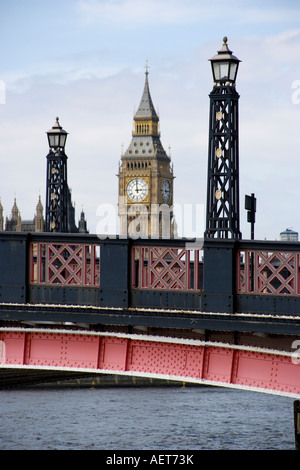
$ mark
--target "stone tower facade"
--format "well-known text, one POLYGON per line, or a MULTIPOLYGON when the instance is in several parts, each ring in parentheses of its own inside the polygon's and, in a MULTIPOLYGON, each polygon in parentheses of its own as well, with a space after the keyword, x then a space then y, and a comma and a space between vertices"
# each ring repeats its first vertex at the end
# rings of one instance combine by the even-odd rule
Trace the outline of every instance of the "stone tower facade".
POLYGON ((118 173, 119 183, 119 203, 120 235, 132 237, 163 237, 168 238, 174 236, 173 195, 173 183, 174 179, 173 168, 170 157, 163 148, 160 138, 159 119, 154 107, 149 88, 148 71, 146 68, 146 74, 144 88, 139 107, 134 116, 134 125, 130 145, 122 155, 118 173))

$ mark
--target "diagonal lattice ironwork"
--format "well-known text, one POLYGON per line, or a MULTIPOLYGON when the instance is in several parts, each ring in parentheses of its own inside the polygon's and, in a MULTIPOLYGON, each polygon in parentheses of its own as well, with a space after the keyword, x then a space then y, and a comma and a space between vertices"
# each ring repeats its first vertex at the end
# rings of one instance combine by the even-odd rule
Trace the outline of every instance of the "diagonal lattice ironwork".
POLYGON ((186 254, 185 250, 181 250, 153 248, 150 253, 150 263, 149 267, 150 283, 150 288, 182 289, 185 289, 187 284, 187 268, 188 260, 186 260, 186 254))
POLYGON ((83 286, 100 286, 100 258, 99 260, 100 249, 98 246, 85 244, 59 243, 31 243, 31 284, 51 284, 65 286, 83 286))
POLYGON ((299 295, 300 291, 300 275, 299 271, 300 259, 300 252, 282 252, 278 251, 266 252, 255 250, 246 250, 243 253, 244 262, 242 266, 239 264, 238 268, 239 272, 238 281, 238 293, 245 293, 266 294, 277 295, 299 295))
POLYGON ((133 248, 132 260, 134 264, 132 270, 133 274, 132 287, 151 289, 170 290, 199 290, 199 270, 200 250, 196 249, 145 246, 133 248))

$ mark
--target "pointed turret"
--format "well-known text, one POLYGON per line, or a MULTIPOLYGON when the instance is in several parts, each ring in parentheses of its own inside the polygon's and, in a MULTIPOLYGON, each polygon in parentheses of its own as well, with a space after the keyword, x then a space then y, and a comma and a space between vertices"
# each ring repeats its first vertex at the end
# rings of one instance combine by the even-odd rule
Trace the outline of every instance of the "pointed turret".
POLYGON ((143 93, 138 110, 135 114, 134 119, 137 120, 151 119, 157 122, 159 121, 159 118, 155 110, 152 100, 149 87, 148 75, 149 75, 148 69, 148 65, 146 65, 145 80, 144 90, 143 93))
POLYGON ((38 205, 37 203, 36 210, 36 214, 34 218, 35 232, 43 232, 44 230, 44 225, 43 210, 43 206, 41 200, 41 196, 39 196, 38 205))
POLYGON ((85 218, 85 214, 83 210, 82 209, 78 226, 79 230, 79 233, 88 233, 87 227, 87 223, 85 218))
POLYGON ((11 220, 13 221, 17 221, 19 217, 20 214, 19 211, 16 201, 16 198, 14 198, 14 204, 12 208, 11 216, 11 220))
POLYGON ((160 141, 159 122, 159 118, 153 104, 150 92, 148 76, 149 75, 148 66, 146 66, 145 79, 145 83, 143 92, 139 107, 134 116, 134 123, 133 138, 127 150, 122 156, 122 158, 132 157, 136 158, 137 157, 149 158, 154 157, 160 159, 165 159, 170 160, 170 158, 165 151, 160 141))

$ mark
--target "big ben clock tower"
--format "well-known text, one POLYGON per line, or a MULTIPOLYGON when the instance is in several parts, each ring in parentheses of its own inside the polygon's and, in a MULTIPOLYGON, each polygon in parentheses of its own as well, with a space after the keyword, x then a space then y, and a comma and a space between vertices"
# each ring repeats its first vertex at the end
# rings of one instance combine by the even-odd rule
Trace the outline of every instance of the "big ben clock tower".
POLYGON ((170 157, 165 151, 160 141, 159 118, 154 108, 149 89, 148 74, 149 74, 147 66, 144 89, 140 104, 134 116, 134 125, 131 142, 127 150, 122 154, 119 170, 119 204, 120 232, 121 236, 138 237, 174 237, 173 200, 173 170, 170 157))

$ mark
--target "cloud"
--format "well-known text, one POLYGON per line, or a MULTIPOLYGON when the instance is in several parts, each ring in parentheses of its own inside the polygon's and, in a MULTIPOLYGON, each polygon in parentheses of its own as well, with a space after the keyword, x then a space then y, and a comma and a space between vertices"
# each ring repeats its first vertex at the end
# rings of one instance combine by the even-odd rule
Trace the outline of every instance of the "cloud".
MULTIPOLYGON (((42 61, 27 60, 19 69, 7 68, 4 77, 6 88, 6 104, 0 106, 0 153, 4 155, 0 178, 1 184, 0 197, 8 215, 16 195, 23 218, 32 218, 40 192, 44 203, 46 176, 47 139, 45 131, 53 125, 57 114, 62 125, 69 133, 67 144, 69 183, 76 206, 76 219, 83 205, 91 232, 95 232, 97 223, 96 210, 99 203, 117 203, 118 180, 116 176, 122 143, 126 149, 131 139, 133 112, 141 97, 144 81, 144 62, 148 58, 150 62, 150 88, 155 107, 160 113, 161 141, 167 151, 170 144, 175 176, 175 199, 180 205, 186 202, 205 203, 206 191, 209 98, 212 82, 208 59, 221 47, 222 35, 229 34, 229 46, 242 61, 239 72, 237 87, 240 94, 240 188, 242 232, 247 237, 249 229, 243 207, 244 194, 255 192, 258 202, 256 232, 258 237, 276 238, 285 225, 300 229, 297 215, 299 160, 297 153, 298 117, 300 106, 292 103, 293 83, 300 78, 299 67, 295 60, 299 54, 299 28, 283 28, 280 23, 296 12, 285 5, 271 10, 257 2, 230 2, 226 7, 227 20, 222 23, 228 31, 215 32, 211 24, 218 24, 224 13, 224 2, 219 1, 209 4, 194 0, 152 0, 96 1, 80 0, 77 11, 83 21, 74 38, 67 30, 69 49, 52 48, 47 50, 42 61), (256 29, 255 25, 268 24, 278 24, 277 32, 266 32, 264 26, 256 29), (123 27, 128 29, 128 35, 123 35, 123 27)), ((51 33, 55 37, 55 24, 51 33)))
POLYGON ((180 0, 149 0, 114 0, 110 1, 84 0, 78 1, 78 10, 86 25, 97 22, 122 25, 124 28, 134 25, 138 27, 147 24, 180 24, 196 22, 203 7, 196 2, 192 1, 183 2, 180 0))
POLYGON ((268 37, 266 40, 266 47, 271 57, 278 61, 280 61, 283 63, 291 62, 292 65, 296 58, 299 54, 300 42, 300 28, 291 30, 283 31, 276 35, 268 37))
POLYGON ((217 0, 210 2, 198 0, 147 0, 78 0, 77 9, 83 25, 88 26, 94 24, 99 24, 125 28, 134 27, 138 28, 147 25, 183 25, 221 21, 225 24, 255 25, 272 24, 283 24, 299 14, 299 9, 296 3, 292 4, 273 1, 271 9, 260 1, 234 0, 228 1, 225 5, 223 0, 217 0))

